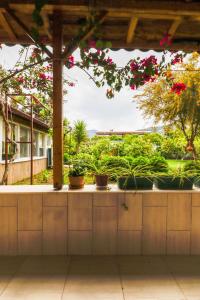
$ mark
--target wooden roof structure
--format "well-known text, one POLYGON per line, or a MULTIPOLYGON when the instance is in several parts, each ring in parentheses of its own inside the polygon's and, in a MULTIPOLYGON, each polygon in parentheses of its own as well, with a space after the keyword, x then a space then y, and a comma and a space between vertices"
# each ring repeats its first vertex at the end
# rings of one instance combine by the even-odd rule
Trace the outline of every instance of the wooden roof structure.
MULTIPOLYGON (((47 55, 53 62, 53 173, 54 189, 61 189, 63 185, 63 97, 62 78, 64 61, 78 46, 79 42, 90 39, 96 28, 95 24, 90 26, 80 35, 80 28, 83 23, 88 17, 92 11, 96 11, 96 21, 101 27, 99 39, 111 42, 113 49, 125 49, 130 50, 134 49, 149 50, 151 49, 161 51, 163 50, 159 43, 165 34, 168 34, 173 40, 172 46, 169 48, 173 50, 184 50, 185 52, 200 51, 200 0, 86 0, 48 0, 40 12, 43 19, 43 25, 39 29, 39 35, 43 45, 51 45, 52 49, 42 46, 47 55)), ((32 16, 35 6, 35 0, 0 0, 0 43, 5 43, 10 45, 19 44, 33 44, 38 42, 32 34, 31 28, 35 26, 32 16)))
MULTIPOLYGON (((78 32, 81 24, 87 17, 92 9, 99 11, 99 16, 101 24, 101 36, 103 40, 111 41, 113 49, 119 49, 123 48, 129 50, 133 49, 150 50, 148 49, 163 50, 158 43, 166 32, 173 38, 172 48, 188 51, 200 50, 200 1, 196 0, 138 0, 140 1, 129 0, 49 0, 42 10, 44 25, 40 29, 41 40, 47 44, 52 44, 53 11, 58 10, 62 12, 63 36, 64 44, 68 44, 69 40, 75 36, 78 32)), ((14 44, 18 43, 23 44, 29 44, 33 41, 27 34, 35 25, 32 19, 32 13, 34 9, 34 1, 18 0, 0 0, 0 43, 14 44)))

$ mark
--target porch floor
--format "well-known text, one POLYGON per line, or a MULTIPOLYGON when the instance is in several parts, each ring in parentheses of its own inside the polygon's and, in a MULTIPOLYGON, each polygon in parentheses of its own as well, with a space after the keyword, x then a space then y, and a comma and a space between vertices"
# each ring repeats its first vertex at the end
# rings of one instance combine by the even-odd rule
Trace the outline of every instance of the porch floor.
POLYGON ((200 300, 200 256, 194 256, 128 256, 113 257, 103 256, 96 257, 86 256, 51 256, 35 257, 0 257, 0 299, 22 299, 55 300, 59 299, 78 300, 139 300, 155 300, 159 299, 170 300, 200 300))

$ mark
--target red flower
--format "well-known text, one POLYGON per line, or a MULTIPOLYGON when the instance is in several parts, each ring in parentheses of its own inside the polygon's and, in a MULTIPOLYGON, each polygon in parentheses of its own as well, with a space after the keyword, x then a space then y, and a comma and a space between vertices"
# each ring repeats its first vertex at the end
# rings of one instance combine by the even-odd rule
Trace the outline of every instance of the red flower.
POLYGON ((71 87, 74 87, 76 85, 72 82, 70 82, 67 84, 71 87))
POLYGON ((139 67, 138 63, 137 63, 134 61, 133 60, 130 64, 130 68, 132 72, 134 71, 138 71, 139 67))
POLYGON ((166 46, 170 46, 172 43, 172 41, 169 34, 165 34, 164 36, 160 41, 160 45, 161 47, 166 46))
POLYGON ((173 60, 171 62, 172 65, 174 65, 178 63, 182 63, 183 59, 183 58, 182 54, 179 54, 177 53, 173 60))
POLYGON ((111 58, 109 56, 106 60, 107 64, 111 65, 112 63, 113 65, 113 62, 111 58))
POLYGON ((181 83, 174 83, 171 89, 171 92, 173 92, 179 95, 185 90, 186 90, 186 85, 185 84, 180 82, 181 83))
POLYGON ((96 50, 96 41, 92 40, 90 41, 89 42, 89 48, 95 48, 96 50))
POLYGON ((74 66, 74 58, 71 54, 68 58, 68 59, 67 63, 69 68, 75 67, 74 66))
POLYGON ((136 89, 136 86, 133 84, 131 84, 130 87, 133 91, 134 90, 136 89))
POLYGON ((43 73, 39 73, 39 78, 43 80, 46 80, 47 78, 47 76, 43 73))
POLYGON ((23 83, 24 81, 24 80, 23 76, 19 76, 21 77, 17 77, 16 79, 19 83, 23 83))

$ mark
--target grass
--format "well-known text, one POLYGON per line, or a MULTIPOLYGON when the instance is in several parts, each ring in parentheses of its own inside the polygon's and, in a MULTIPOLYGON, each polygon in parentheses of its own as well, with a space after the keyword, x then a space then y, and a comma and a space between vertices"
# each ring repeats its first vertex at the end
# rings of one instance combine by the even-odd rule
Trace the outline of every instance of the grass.
MULTIPOLYGON (((47 169, 49 170, 45 170, 34 176, 34 180, 33 181, 35 185, 39 184, 53 184, 53 170, 51 169, 47 169)), ((167 160, 167 162, 170 168, 172 169, 176 169, 184 166, 188 161, 189 160, 167 160)), ((94 179, 93 176, 85 176, 85 183, 88 184, 92 184, 94 183, 94 179)), ((28 178, 26 179, 25 179, 14 184, 17 185, 29 185, 30 183, 30 179, 28 178)), ((64 169, 64 184, 68 184, 68 179, 67 172, 68 174, 68 169, 66 166, 64 169)))
POLYGON ((173 169, 177 169, 178 168, 184 167, 184 165, 190 160, 167 160, 167 161, 169 168, 173 169))

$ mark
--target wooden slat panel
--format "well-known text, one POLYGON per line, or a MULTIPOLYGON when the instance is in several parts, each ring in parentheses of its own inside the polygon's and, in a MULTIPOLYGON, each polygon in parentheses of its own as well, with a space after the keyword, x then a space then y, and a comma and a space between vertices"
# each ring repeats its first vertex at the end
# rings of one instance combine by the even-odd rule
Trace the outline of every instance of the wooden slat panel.
POLYGON ((42 194, 25 194, 23 195, 19 195, 17 196, 18 200, 18 230, 42 230, 42 194))
POLYGON ((17 202, 16 195, 14 194, 2 194, 1 192, 0 197, 0 206, 7 207, 15 207, 17 206, 17 202))
POLYGON ((68 195, 68 226, 69 230, 92 230, 92 194, 88 193, 84 193, 78 192, 80 193, 73 193, 68 195))
POLYGON ((143 250, 143 254, 165 254, 166 252, 166 226, 167 208, 163 207, 144 207, 143 210, 143 245, 142 243, 143 250))
POLYGON ((92 231, 69 231, 68 234, 68 254, 77 255, 91 255, 92 253, 92 231))
POLYGON ((101 192, 97 193, 94 193, 93 198, 94 196, 93 204, 94 202, 94 206, 115 206, 117 205, 118 195, 117 193, 113 194, 108 193, 110 192, 104 193, 105 192, 101 192))
POLYGON ((117 208, 113 207, 94 207, 94 213, 93 220, 94 224, 93 241, 94 245, 93 243, 94 254, 99 254, 103 255, 116 254, 117 232, 117 208))
POLYGON ((167 206, 167 194, 165 193, 158 193, 152 192, 154 193, 144 193, 143 196, 143 206, 152 206, 156 207, 167 206))
POLYGON ((140 255, 141 253, 141 231, 118 231, 118 243, 117 248, 119 256, 120 255, 140 255))
POLYGON ((43 218, 43 248, 44 254, 53 255, 66 254, 67 244, 67 208, 59 207, 44 207, 43 218))
POLYGON ((180 255, 186 255, 190 254, 190 231, 168 231, 167 236, 167 254, 180 255))
POLYGON ((13 207, 0 207, 0 255, 17 255, 17 209, 13 207))
POLYGON ((192 193, 192 206, 200 206, 200 193, 199 192, 197 193, 192 193))
POLYGON ((119 213, 118 226, 119 230, 141 230, 142 226, 142 194, 126 193, 128 194, 120 194, 119 197, 119 213))
POLYGON ((191 226, 191 194, 185 193, 180 193, 176 192, 178 193, 169 193, 168 196, 168 219, 167 226, 168 230, 190 230, 191 226))
POLYGON ((67 194, 56 192, 52 192, 54 193, 49 193, 43 194, 43 205, 46 206, 63 206, 61 207, 67 206, 67 194))
POLYGON ((18 249, 19 255, 42 255, 42 231, 18 231, 18 249))
POLYGON ((191 238, 191 254, 195 255, 200 254, 200 207, 193 207, 192 210, 192 221, 191 238))

